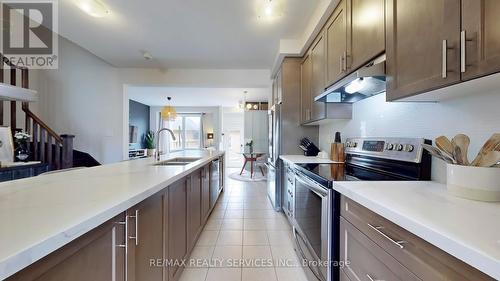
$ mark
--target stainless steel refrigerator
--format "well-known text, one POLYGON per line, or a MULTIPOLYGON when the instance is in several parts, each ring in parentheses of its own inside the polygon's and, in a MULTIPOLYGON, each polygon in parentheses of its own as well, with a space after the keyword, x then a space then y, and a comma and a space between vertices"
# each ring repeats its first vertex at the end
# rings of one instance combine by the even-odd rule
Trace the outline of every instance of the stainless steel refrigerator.
POLYGON ((300 106, 301 102, 300 97, 300 64, 301 60, 296 58, 286 58, 279 73, 275 81, 276 89, 273 88, 273 92, 279 93, 275 103, 268 112, 269 116, 269 151, 267 165, 268 170, 267 177, 267 186, 268 196, 276 211, 281 211, 284 192, 284 167, 283 163, 279 158, 280 155, 299 155, 304 153, 298 146, 301 138, 307 137, 317 144, 319 136, 319 130, 318 126, 300 126, 301 109, 300 106))

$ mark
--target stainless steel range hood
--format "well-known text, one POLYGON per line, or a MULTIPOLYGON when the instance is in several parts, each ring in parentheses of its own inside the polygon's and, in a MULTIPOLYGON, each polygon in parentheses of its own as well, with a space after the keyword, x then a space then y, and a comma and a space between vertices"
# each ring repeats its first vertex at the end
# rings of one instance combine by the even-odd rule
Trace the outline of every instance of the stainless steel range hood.
POLYGON ((326 89, 324 93, 316 97, 315 96, 315 101, 329 103, 353 103, 366 98, 386 91, 386 82, 385 64, 386 58, 385 54, 378 57, 369 63, 350 74, 338 82, 326 89))

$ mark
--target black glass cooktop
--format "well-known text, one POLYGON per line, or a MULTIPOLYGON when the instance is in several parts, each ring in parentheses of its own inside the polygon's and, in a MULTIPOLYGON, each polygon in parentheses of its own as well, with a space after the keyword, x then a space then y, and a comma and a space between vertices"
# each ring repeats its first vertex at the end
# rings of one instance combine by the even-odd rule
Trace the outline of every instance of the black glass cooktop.
POLYGON ((345 174, 345 164, 295 164, 299 168, 298 170, 306 175, 323 186, 330 188, 332 187, 334 181, 342 181, 349 180, 350 177, 345 174))

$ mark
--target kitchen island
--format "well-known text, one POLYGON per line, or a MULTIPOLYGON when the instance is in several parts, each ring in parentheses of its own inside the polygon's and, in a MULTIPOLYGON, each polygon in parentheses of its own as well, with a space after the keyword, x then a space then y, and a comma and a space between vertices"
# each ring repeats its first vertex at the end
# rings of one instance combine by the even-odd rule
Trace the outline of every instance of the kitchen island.
MULTIPOLYGON (((151 158, 128 161, 96 167, 51 174, 0 184, 0 219, 4 222, 0 231, 0 281, 11 276, 16 280, 19 271, 27 267, 34 280, 38 280, 36 276, 41 269, 36 267, 39 262, 45 267, 54 262, 52 256, 71 255, 71 244, 80 243, 74 240, 85 240, 86 234, 107 225, 109 243, 102 243, 103 247, 109 247, 110 260, 102 261, 109 264, 109 272, 103 272, 104 281, 109 273, 109 280, 121 280, 128 272, 122 272, 121 267, 126 270, 132 268, 126 254, 132 251, 121 251, 128 246, 136 246, 136 253, 140 253, 138 234, 138 224, 147 222, 147 207, 144 215, 140 213, 141 203, 150 198, 158 198, 158 222, 163 224, 158 235, 163 237, 160 246, 164 248, 161 258, 173 257, 167 251, 177 253, 176 258, 184 258, 189 252, 217 199, 223 185, 223 175, 218 179, 214 178, 213 170, 223 171, 223 152, 211 151, 192 151, 172 154, 162 157, 161 162, 171 158, 184 157, 200 158, 186 165, 178 165, 160 166, 151 158), (177 233, 167 225, 176 223, 180 230, 184 224, 184 233, 177 233), (180 247, 171 241, 175 237, 179 238, 180 247), (212 163, 221 163, 215 170, 212 163), (199 210, 199 214, 189 210, 199 210)), ((162 276, 172 275, 170 281, 177 278, 182 270, 175 272, 159 269, 162 276)), ((140 233, 145 237, 142 241, 153 238, 149 229, 140 233)), ((99 272, 96 268, 80 268, 83 281, 85 271, 99 272)), ((128 280, 139 279, 129 276, 128 280)))

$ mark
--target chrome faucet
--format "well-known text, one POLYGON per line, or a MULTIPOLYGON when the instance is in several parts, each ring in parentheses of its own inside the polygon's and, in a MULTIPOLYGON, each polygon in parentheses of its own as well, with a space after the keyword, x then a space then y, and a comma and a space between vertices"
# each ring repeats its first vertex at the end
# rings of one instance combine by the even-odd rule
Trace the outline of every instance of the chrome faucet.
POLYGON ((160 159, 161 153, 159 148, 160 140, 160 133, 164 131, 168 131, 170 133, 173 140, 174 142, 176 139, 176 138, 172 130, 167 128, 161 128, 163 129, 159 129, 156 134, 156 145, 157 151, 156 149, 155 155, 156 161, 159 161, 160 159))

